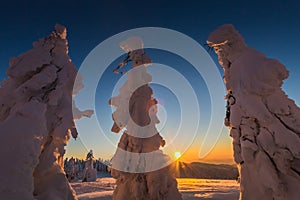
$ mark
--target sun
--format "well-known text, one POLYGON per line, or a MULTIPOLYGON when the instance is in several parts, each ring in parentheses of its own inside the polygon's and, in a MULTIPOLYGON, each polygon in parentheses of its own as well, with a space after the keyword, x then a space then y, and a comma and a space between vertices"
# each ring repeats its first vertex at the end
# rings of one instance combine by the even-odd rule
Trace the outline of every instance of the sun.
POLYGON ((176 160, 180 158, 182 156, 180 152, 176 152, 175 151, 174 156, 176 159, 176 160))

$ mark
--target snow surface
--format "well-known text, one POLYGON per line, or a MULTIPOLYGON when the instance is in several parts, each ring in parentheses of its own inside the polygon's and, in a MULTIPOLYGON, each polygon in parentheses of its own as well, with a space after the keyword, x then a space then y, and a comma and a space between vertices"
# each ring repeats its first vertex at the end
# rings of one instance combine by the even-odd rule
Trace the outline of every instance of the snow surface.
MULTIPOLYGON (((181 178, 177 179, 179 191, 180 191, 182 195, 184 200, 199 200, 203 199, 220 200, 237 200, 239 197, 239 188, 238 183, 234 180, 224 180, 202 179, 198 179, 181 178)), ((116 186, 115 183, 115 179, 111 178, 98 178, 96 182, 82 183, 83 182, 70 183, 76 192, 79 200, 111 200, 113 191, 116 186)))

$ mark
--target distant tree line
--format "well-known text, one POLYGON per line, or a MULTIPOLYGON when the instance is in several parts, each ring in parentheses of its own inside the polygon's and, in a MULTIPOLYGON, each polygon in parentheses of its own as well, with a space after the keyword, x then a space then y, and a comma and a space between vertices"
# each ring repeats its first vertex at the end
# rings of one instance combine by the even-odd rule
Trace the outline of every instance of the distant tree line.
MULTIPOLYGON (((73 181, 77 180, 82 179, 84 171, 86 160, 82 159, 75 158, 71 157, 70 159, 68 158, 67 157, 64 161, 64 170, 69 181, 73 181)), ((109 171, 110 161, 99 158, 100 159, 94 160, 93 161, 93 166, 97 171, 98 172, 109 173, 109 171)))

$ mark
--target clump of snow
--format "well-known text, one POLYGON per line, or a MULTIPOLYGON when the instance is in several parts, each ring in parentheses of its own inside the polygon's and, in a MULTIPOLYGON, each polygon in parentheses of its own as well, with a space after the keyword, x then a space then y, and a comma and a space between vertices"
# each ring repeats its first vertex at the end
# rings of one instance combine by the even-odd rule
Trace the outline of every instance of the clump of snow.
POLYGON ((159 121, 156 115, 157 111, 157 101, 152 96, 153 92, 148 83, 153 79, 146 69, 146 66, 151 63, 151 59, 147 55, 142 48, 143 46, 141 39, 135 37, 127 40, 121 43, 121 47, 127 52, 132 62, 133 69, 127 73, 128 79, 121 89, 118 96, 114 97, 109 101, 111 105, 117 107, 113 115, 114 124, 112 128, 113 132, 119 133, 121 129, 126 128, 119 142, 117 151, 112 160, 112 176, 117 179, 117 185, 112 198, 118 200, 123 199, 162 199, 175 200, 182 199, 181 194, 178 192, 176 180, 167 166, 170 159, 159 149, 165 145, 165 142, 156 129, 156 125, 159 121))
POLYGON ((142 50, 144 47, 144 45, 142 39, 140 37, 134 36, 136 37, 131 37, 125 40, 120 43, 120 47, 126 52, 128 53, 131 52, 135 50, 140 50, 138 49, 142 50))
MULTIPOLYGON (((1 83, 0 94, 0 132, 1 138, 0 142, 1 160, 11 164, 3 166, 0 172, 0 177, 7 181, 2 181, 0 185, 0 195, 1 199, 21 199, 28 200, 37 199, 50 200, 69 199, 67 200, 77 199, 74 192, 68 182, 63 169, 63 156, 65 152, 64 145, 65 147, 71 135, 76 139, 77 133, 74 123, 72 108, 73 103, 72 96, 73 85, 77 72, 77 70, 68 55, 68 47, 66 37, 66 28, 61 25, 56 25, 55 30, 48 36, 33 43, 34 48, 10 60, 10 66, 7 70, 8 79, 1 83)), ((77 120, 83 116, 90 116, 93 111, 87 111, 81 112, 77 109, 77 120)))
POLYGON ((241 199, 285 199, 294 200, 299 199, 300 177, 300 110, 293 100, 289 99, 281 88, 284 79, 288 78, 289 74, 284 65, 277 60, 268 58, 263 54, 247 46, 242 37, 235 29, 232 25, 228 24, 220 27, 211 33, 207 42, 215 51, 218 55, 219 61, 224 70, 224 80, 228 94, 227 97, 228 102, 225 123, 230 129, 230 135, 233 139, 234 159, 239 165, 240 171, 241 199))

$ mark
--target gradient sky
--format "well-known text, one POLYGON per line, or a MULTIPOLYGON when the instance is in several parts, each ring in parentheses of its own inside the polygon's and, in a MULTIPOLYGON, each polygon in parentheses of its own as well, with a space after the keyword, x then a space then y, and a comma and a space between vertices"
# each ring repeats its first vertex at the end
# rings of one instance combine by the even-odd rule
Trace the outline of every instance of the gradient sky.
MULTIPOLYGON (((79 68, 85 58, 94 47, 109 37, 126 30, 141 27, 162 27, 172 29, 186 34, 201 44, 204 44, 209 33, 221 25, 227 23, 233 24, 243 36, 248 45, 264 53, 269 57, 278 59, 285 65, 290 72, 290 77, 285 82, 283 88, 290 98, 294 99, 300 106, 299 80, 300 74, 299 60, 300 28, 300 3, 293 1, 193 1, 130 1, 130 2, 111 0, 97 1, 36 1, 6 1, 1 3, 0 10, 0 80, 4 78, 10 57, 16 56, 32 48, 32 42, 49 34, 57 22, 66 26, 68 31, 69 54, 75 65, 79 68)), ((171 66, 187 77, 201 100, 199 104, 203 116, 209 117, 209 111, 207 107, 210 103, 206 87, 200 76, 194 76, 193 68, 183 60, 167 52, 157 51, 149 49, 148 52, 153 61, 171 66)), ((107 71, 98 88, 96 108, 97 116, 105 128, 106 133, 112 142, 117 142, 119 137, 108 132, 112 123, 110 114, 111 109, 107 104, 113 88, 119 77, 107 71)), ((178 122, 179 112, 176 108, 176 100, 168 90, 153 84, 154 96, 164 102, 168 113, 169 124, 165 128, 172 132, 172 126, 178 122)), ((221 136, 214 150, 203 160, 214 162, 227 162, 231 160, 231 140, 228 134, 228 130, 224 128, 221 136)), ((90 148, 79 140, 71 140, 68 147, 67 156, 84 156, 90 148)), ((115 149, 106 147, 103 141, 93 141, 99 144, 95 151, 97 157, 109 158, 113 153, 115 149)), ((197 160, 201 141, 199 136, 194 142, 184 158, 189 161, 197 160)), ((108 69, 113 69, 122 58, 118 58, 108 69)), ((222 72, 214 53, 210 53, 220 70, 222 72)), ((204 117, 200 125, 207 122, 204 117)), ((164 137, 168 139, 166 132, 164 137)), ((189 133, 185 133, 188 138, 189 133)))

